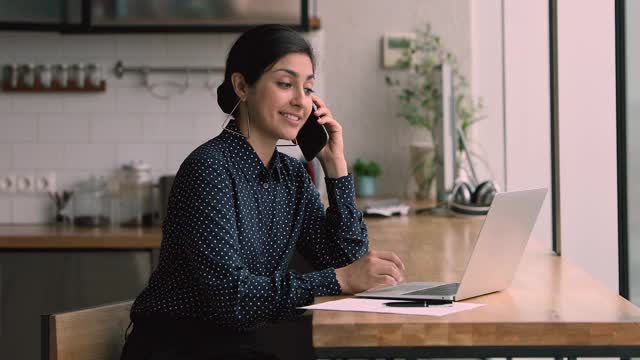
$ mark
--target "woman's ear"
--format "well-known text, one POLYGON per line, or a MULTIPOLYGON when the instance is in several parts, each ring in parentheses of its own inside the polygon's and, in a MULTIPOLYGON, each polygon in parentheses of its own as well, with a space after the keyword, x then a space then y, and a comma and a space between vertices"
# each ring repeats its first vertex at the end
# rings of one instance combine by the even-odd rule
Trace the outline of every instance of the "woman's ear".
POLYGON ((240 73, 236 72, 231 75, 231 79, 234 91, 239 98, 244 101, 247 97, 248 85, 245 80, 244 76, 240 73))

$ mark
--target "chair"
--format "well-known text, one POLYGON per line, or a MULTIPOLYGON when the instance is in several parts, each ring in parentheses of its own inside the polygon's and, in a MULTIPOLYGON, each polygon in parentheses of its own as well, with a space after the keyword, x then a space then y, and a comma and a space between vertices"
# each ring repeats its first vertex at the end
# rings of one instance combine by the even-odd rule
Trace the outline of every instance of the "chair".
POLYGON ((129 314, 133 301, 127 301, 68 312, 42 315, 41 322, 42 360, 114 360, 119 359, 124 341, 125 330, 129 323, 129 314))

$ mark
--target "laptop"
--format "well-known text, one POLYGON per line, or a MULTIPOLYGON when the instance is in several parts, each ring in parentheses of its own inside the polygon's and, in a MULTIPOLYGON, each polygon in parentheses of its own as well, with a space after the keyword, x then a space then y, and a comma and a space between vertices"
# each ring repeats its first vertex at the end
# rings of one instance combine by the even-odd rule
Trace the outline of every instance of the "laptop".
POLYGON ((456 283, 428 282, 411 282, 389 287, 373 289, 354 295, 358 297, 422 301, 435 300, 458 301, 502 290, 508 287, 512 281, 541 208, 547 192, 546 188, 528 190, 497 193, 486 216, 460 282, 456 283))

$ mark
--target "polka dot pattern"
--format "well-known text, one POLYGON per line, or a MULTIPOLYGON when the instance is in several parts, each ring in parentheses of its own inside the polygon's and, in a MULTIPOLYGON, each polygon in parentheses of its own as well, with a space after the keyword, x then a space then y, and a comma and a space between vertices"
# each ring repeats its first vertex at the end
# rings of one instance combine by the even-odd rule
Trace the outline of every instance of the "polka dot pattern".
MULTIPOLYGON (((249 143, 239 135, 224 130, 220 135, 195 149, 180 166, 170 195, 167 216, 164 223, 159 265, 153 273, 147 286, 134 302, 131 319, 158 318, 209 320, 216 325, 240 329, 248 329, 299 313, 296 307, 312 304, 314 296, 339 295, 341 291, 334 269, 350 264, 367 253, 368 247, 367 228, 361 213, 356 207, 353 179, 351 175, 335 179, 325 178, 330 206, 326 210, 320 201, 319 195, 302 163, 293 157, 275 151, 269 166, 265 167, 249 143), (288 265, 295 248, 309 260, 317 271, 305 274, 288 271, 288 265)), ((227 127, 238 131, 233 120, 227 127)))

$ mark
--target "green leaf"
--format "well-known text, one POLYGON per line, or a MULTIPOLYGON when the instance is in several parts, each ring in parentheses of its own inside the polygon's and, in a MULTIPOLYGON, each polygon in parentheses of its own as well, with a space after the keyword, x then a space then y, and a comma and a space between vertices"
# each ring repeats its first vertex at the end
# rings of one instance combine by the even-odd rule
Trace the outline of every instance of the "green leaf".
POLYGON ((411 63, 410 59, 406 58, 400 58, 396 63, 397 67, 400 68, 407 68, 409 67, 411 63))
POLYGON ((382 174, 382 170, 379 164, 375 161, 368 161, 360 159, 357 159, 353 166, 353 172, 358 176, 368 176, 377 177, 382 174))
POLYGON ((415 92, 411 89, 406 88, 402 89, 402 90, 405 95, 406 95, 407 99, 408 99, 412 98, 415 94, 415 92))

